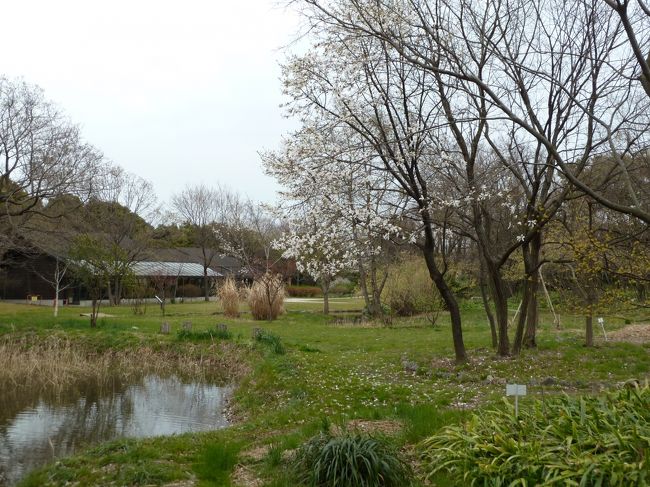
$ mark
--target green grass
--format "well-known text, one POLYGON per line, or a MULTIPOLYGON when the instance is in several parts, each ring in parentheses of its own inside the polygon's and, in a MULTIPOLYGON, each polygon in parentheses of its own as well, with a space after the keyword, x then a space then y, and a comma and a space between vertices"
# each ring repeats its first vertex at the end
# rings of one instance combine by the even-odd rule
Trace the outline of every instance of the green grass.
MULTIPOLYGON (((650 366, 650 355, 646 346, 599 342, 597 348, 587 349, 582 346, 582 318, 562 314, 563 330, 554 330, 551 316, 543 311, 537 350, 528 350, 516 359, 497 359, 491 349, 488 325, 478 304, 471 302, 463 303, 464 337, 471 361, 459 367, 454 363, 448 316, 441 314, 438 325, 432 329, 422 317, 395 320, 391 327, 334 323, 334 318, 320 315, 321 303, 315 301, 286 303, 287 313, 275 322, 254 321, 246 311, 237 319, 226 319, 214 303, 170 304, 163 319, 158 308, 150 306, 146 315, 133 315, 129 306, 101 309, 114 316, 101 319, 98 328, 90 329, 87 318, 78 315, 86 310, 66 306, 54 320, 48 307, 0 304, 0 334, 62 335, 99 350, 128 348, 145 344, 152 347, 176 347, 189 340, 195 353, 206 351, 212 342, 208 332, 224 322, 232 336, 229 341, 244 350, 253 370, 238 386, 232 406, 238 423, 223 431, 135 441, 125 440, 100 445, 32 474, 23 485, 51 485, 78 482, 82 484, 155 485, 186 480, 196 481, 200 485, 222 485, 231 474, 233 457, 267 486, 295 485, 285 472, 288 466, 285 456, 309 438, 332 425, 344 425, 351 420, 396 421, 403 425, 401 432, 389 438, 396 448, 413 449, 415 444, 449 424, 456 424, 468 417, 470 412, 487 408, 502 401, 506 381, 533 384, 520 406, 525 409, 533 400, 560 392, 594 394, 629 378, 647 376, 650 366), (254 328, 263 328, 286 353, 271 353, 275 345, 257 346, 252 334, 254 328), (246 457, 246 450, 271 446, 261 458, 246 457), (403 356, 419 365, 416 374, 403 369, 403 356), (192 321, 192 335, 184 336, 179 331, 184 321, 192 321), (159 333, 161 322, 169 321, 173 332, 167 336, 159 333), (540 385, 551 376, 551 386, 540 385)), ((334 299, 330 306, 335 310, 354 312, 363 308, 362 299, 334 299)), ((623 319, 608 321, 608 331, 624 325, 623 319)), ((444 486, 443 477, 435 479, 444 486)), ((415 471, 421 480, 423 472, 415 471)))
POLYGON ((200 479, 217 485, 230 486, 230 474, 237 463, 239 451, 241 447, 239 444, 223 440, 219 440, 205 446, 201 454, 199 462, 194 465, 194 471, 200 479))

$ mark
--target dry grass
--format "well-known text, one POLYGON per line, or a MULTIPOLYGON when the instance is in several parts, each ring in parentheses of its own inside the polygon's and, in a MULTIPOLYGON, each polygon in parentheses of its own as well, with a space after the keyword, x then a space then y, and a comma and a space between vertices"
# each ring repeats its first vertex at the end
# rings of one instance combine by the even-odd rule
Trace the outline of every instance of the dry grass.
POLYGON ((248 302, 252 316, 257 320, 274 320, 284 312, 285 289, 283 279, 278 275, 274 275, 269 273, 256 280, 248 292, 248 302))
POLYGON ((130 349, 97 351, 87 345, 54 335, 46 338, 27 335, 18 337, 3 337, 0 341, 0 390, 19 390, 25 387, 56 390, 81 381, 93 381, 99 384, 117 379, 125 380, 152 373, 161 375, 174 374, 183 378, 201 379, 227 382, 237 380, 250 371, 240 349, 228 342, 215 342, 206 348, 189 343, 181 349, 176 345, 175 349, 168 348, 156 349, 146 346, 135 347, 130 349))
POLYGON ((240 302, 240 295, 233 277, 228 277, 218 291, 218 296, 222 306, 225 316, 235 318, 239 316, 240 312, 239 308, 240 302))

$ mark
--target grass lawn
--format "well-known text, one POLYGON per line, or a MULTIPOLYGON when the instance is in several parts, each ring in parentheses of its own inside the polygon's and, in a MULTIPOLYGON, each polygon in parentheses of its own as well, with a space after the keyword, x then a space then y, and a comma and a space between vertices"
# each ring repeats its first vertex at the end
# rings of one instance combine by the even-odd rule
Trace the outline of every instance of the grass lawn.
MULTIPOLYGON (((134 315, 128 306, 101 310, 113 316, 101 318, 97 329, 91 329, 80 308, 64 308, 55 320, 49 308, 21 305, 0 304, 0 339, 58 335, 99 350, 146 346, 182 350, 186 341, 207 352, 210 341, 198 337, 181 340, 176 332, 184 321, 191 321, 195 332, 211 329, 218 323, 226 323, 233 334, 232 342, 240 348, 251 369, 240 381, 232 405, 237 423, 222 431, 138 440, 120 440, 96 446, 75 457, 63 459, 25 478, 23 485, 60 485, 70 481, 80 485, 231 485, 284 486, 295 485, 285 467, 291 450, 325 427, 358 428, 389 436, 413 462, 417 472, 416 443, 445 425, 460 421, 473 412, 502 400, 506 381, 529 384, 529 395, 519 405, 524 408, 531 397, 560 392, 596 393, 631 378, 647 378, 650 370, 650 349, 644 345, 601 341, 592 349, 583 348, 580 317, 563 316, 563 329, 555 330, 550 316, 542 312, 539 346, 515 359, 497 359, 490 348, 488 324, 476 303, 467 303, 463 312, 465 341, 471 361, 459 367, 453 363, 451 337, 447 319, 443 314, 434 328, 423 318, 395 320, 390 327, 354 322, 322 316, 319 301, 287 302, 287 313, 274 323, 254 322, 246 312, 237 320, 223 318, 215 303, 169 304, 164 319, 158 308, 150 305, 146 315, 134 315), (250 340, 256 326, 280 336, 287 353, 279 354, 250 340), (162 320, 170 322, 173 332, 169 335, 158 334, 162 320)), ((361 299, 332 299, 330 309, 338 311, 362 309, 361 299)), ((608 332, 624 326, 623 319, 607 319, 608 332)), ((436 485, 446 485, 443 478, 431 479, 436 485)))

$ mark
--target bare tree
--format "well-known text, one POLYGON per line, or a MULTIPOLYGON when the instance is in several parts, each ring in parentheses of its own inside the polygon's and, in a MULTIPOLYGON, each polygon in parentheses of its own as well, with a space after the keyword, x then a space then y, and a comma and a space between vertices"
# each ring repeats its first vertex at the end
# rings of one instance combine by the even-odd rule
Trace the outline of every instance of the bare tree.
MULTIPOLYGON (((0 228, 0 245, 5 247, 12 242, 12 237, 22 229, 33 215, 43 214, 43 205, 50 199, 66 194, 76 196, 80 203, 88 199, 96 187, 96 176, 102 164, 102 155, 95 149, 83 141, 78 128, 70 123, 53 104, 46 101, 40 89, 23 82, 13 81, 0 77, 0 228)), ((52 218, 58 217, 50 212, 45 216, 52 218)))
POLYGON ((209 301, 210 285, 208 278, 208 271, 214 259, 219 253, 220 243, 218 237, 218 223, 224 220, 224 206, 227 192, 221 188, 210 188, 204 185, 200 185, 192 187, 188 187, 178 194, 174 195, 172 199, 173 210, 180 221, 189 226, 192 232, 192 240, 200 249, 202 254, 204 299, 209 301))
POLYGON ((134 262, 141 260, 149 246, 152 228, 149 222, 158 212, 157 200, 153 187, 149 181, 128 172, 117 166, 111 166, 104 171, 101 191, 85 206, 81 227, 81 231, 95 236, 112 258, 112 273, 107 288, 110 305, 119 305, 124 291, 125 279, 131 275, 131 269, 134 262))
POLYGON ((61 292, 69 288, 73 283, 72 279, 65 283, 66 276, 70 265, 70 260, 58 256, 54 256, 55 264, 53 271, 47 275, 39 270, 35 270, 36 274, 47 283, 51 285, 54 291, 53 308, 53 316, 58 318, 59 304, 59 297, 61 292))
POLYGON ((641 71, 639 78, 648 96, 650 96, 650 52, 646 44, 644 52, 644 50, 638 38, 648 38, 650 26, 650 9, 643 0, 638 0, 635 2, 628 0, 604 0, 614 11, 619 16, 628 39, 629 45, 637 61, 641 71))
MULTIPOLYGON (((647 181, 635 179, 629 161, 648 147, 648 123, 650 100, 637 80, 638 59, 629 43, 624 25, 606 2, 595 0, 529 0, 472 2, 468 0, 409 0, 405 2, 390 0, 353 0, 349 2, 334 0, 304 0, 312 9, 309 14, 314 26, 335 24, 353 36, 377 37, 419 69, 472 84, 479 91, 476 95, 494 109, 489 133, 504 134, 517 127, 521 140, 540 144, 552 162, 567 181, 606 207, 650 223, 650 203, 642 197, 647 191, 647 181), (618 171, 626 177, 628 183, 624 193, 607 197, 584 177, 599 155, 606 153, 615 158, 618 171), (553 111, 571 132, 571 136, 557 140, 537 113, 548 111, 544 102, 552 91, 561 92, 560 110, 553 111), (492 59, 484 71, 476 71, 477 63, 472 61, 482 50, 492 59)), ((648 51, 648 38, 640 52, 648 51)))

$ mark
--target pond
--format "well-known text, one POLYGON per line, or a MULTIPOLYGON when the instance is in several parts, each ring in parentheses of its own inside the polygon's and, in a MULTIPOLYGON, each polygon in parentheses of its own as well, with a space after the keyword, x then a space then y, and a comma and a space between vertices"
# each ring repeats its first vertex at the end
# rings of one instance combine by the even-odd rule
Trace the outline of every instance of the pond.
POLYGON ((13 485, 30 471, 61 457, 70 455, 89 445, 123 437, 138 438, 219 429, 228 425, 224 410, 231 388, 207 383, 184 381, 175 376, 167 377, 148 375, 134 382, 122 384, 118 379, 102 385, 90 383, 80 384, 56 394, 37 393, 29 395, 12 396, 4 391, 0 391, 0 486, 13 485))

